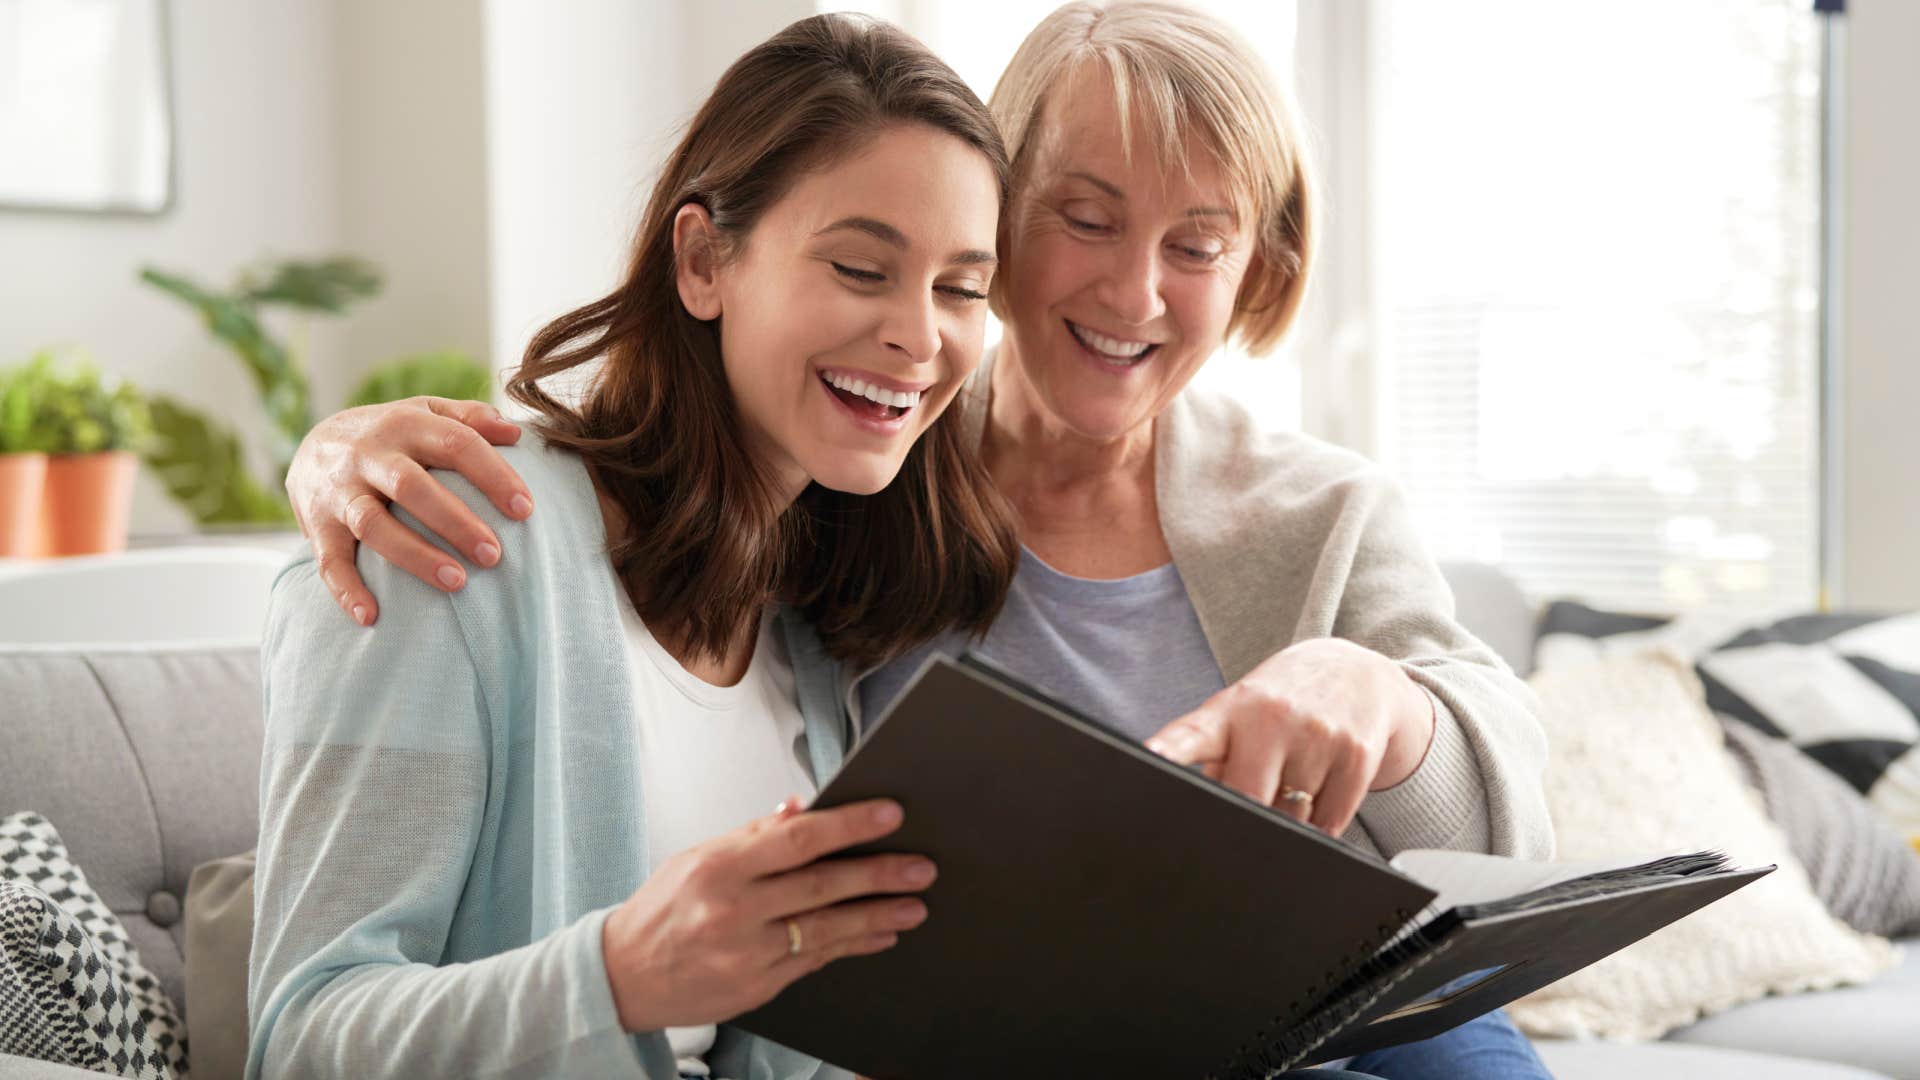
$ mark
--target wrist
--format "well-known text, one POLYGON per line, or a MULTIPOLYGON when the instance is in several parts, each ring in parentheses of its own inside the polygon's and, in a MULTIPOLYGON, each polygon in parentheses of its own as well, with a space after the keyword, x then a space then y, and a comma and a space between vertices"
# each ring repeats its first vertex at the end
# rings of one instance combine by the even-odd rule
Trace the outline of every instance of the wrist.
POLYGON ((630 1033, 652 1030, 655 1026, 647 1019, 638 989, 638 983, 628 963, 632 951, 623 947, 625 936, 621 920, 622 908, 615 908, 601 924, 600 946, 606 977, 618 1020, 623 1031, 630 1033))
POLYGON ((1411 777, 1425 761, 1437 732, 1438 712, 1437 700, 1430 691, 1402 670, 1404 692, 1396 709, 1394 729, 1371 791, 1380 791, 1396 786, 1411 777))

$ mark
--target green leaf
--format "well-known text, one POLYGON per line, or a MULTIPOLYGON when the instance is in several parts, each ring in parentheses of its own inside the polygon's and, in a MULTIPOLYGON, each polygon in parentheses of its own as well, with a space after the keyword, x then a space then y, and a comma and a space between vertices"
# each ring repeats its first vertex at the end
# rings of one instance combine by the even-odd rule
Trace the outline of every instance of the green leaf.
POLYGON ((299 308, 338 314, 352 301, 377 295, 383 285, 379 272, 373 264, 351 256, 340 256, 311 262, 287 261, 272 267, 270 276, 262 281, 251 275, 243 275, 237 293, 240 299, 253 303, 277 303, 299 308))
POLYGON ((463 353, 455 350, 417 355, 393 361, 374 369, 356 388, 344 407, 381 403, 422 395, 461 400, 489 401, 493 379, 488 369, 463 353))
POLYGON ((140 278, 189 304, 199 312, 212 333, 236 353, 252 374, 271 421, 289 446, 297 444, 312 426, 309 385, 305 375, 295 367, 286 349, 265 331, 248 296, 231 297, 209 292, 191 280, 149 267, 142 270, 140 278))
POLYGON ((53 449, 57 441, 57 432, 46 422, 44 402, 51 390, 54 376, 50 357, 43 353, 26 363, 0 372, 0 453, 46 453, 53 449))
POLYGON ((290 524, 295 520, 283 494, 267 490, 246 470, 243 450, 236 436, 195 410, 161 395, 150 401, 155 434, 144 457, 170 493, 201 524, 261 523, 290 524))
POLYGON ((56 365, 56 353, 50 349, 36 354, 28 363, 0 372, 0 452, 88 453, 111 450, 139 450, 150 432, 150 423, 145 399, 134 387, 119 380, 103 377, 96 367, 83 359, 56 365))

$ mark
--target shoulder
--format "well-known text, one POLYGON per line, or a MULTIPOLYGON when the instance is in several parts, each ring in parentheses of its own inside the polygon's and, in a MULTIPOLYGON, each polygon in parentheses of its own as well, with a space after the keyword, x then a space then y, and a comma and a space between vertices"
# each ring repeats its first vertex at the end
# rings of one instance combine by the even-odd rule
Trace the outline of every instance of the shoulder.
POLYGON ((1399 486, 1388 471, 1364 455, 1305 434, 1264 425, 1241 401, 1215 390, 1189 387, 1176 398, 1162 417, 1160 461, 1170 474, 1161 480, 1162 491, 1211 504, 1217 513, 1335 512, 1344 507, 1364 508, 1399 496, 1399 486))
MULTIPOLYGON (((296 631, 309 638, 352 640, 374 634, 400 645, 410 634, 436 640, 446 637, 432 628, 459 631, 461 623, 513 623, 538 606, 537 596, 555 590, 589 590, 601 578, 586 572, 606 562, 604 528, 594 490, 583 463, 576 455, 550 445, 529 431, 517 445, 495 448, 525 483, 535 503, 535 511, 526 521, 513 520, 494 507, 478 488, 457 473, 437 468, 429 474, 465 503, 500 539, 503 557, 497 566, 483 570, 454 553, 468 572, 468 585, 451 595, 412 577, 363 545, 356 554, 356 569, 380 603, 379 619, 371 629, 356 626, 333 602, 310 547, 301 550, 276 577, 269 617, 269 647, 277 633, 296 631)), ((450 550, 406 510, 394 507, 395 518, 444 550, 450 550)))

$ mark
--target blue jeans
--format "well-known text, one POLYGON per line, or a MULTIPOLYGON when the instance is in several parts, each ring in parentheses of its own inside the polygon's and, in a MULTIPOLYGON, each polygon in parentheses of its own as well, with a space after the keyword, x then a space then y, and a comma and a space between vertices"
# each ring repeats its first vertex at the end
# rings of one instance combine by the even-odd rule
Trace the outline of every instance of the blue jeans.
POLYGON ((1525 1036, 1520 1033, 1503 1011, 1492 1011, 1429 1039, 1362 1053, 1344 1065, 1345 1069, 1387 1080, 1550 1080, 1551 1074, 1525 1036))

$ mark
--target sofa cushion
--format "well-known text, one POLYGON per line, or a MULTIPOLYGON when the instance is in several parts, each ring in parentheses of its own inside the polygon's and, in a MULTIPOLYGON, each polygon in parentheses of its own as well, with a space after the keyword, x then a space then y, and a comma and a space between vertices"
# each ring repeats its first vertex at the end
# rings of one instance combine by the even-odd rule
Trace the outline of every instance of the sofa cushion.
MULTIPOLYGON (((187 1053, 185 1031, 174 1004, 142 962, 119 920, 101 903, 81 868, 73 863, 54 825, 29 811, 0 819, 0 899, 6 904, 8 966, 20 982, 10 990, 25 992, 41 1022, 39 1034, 57 1036, 62 1051, 55 1059, 95 1068, 105 1061, 131 1076, 184 1071, 187 1053)), ((5 1048, 17 1052, 43 1037, 5 1048)), ((23 1022, 20 1032, 33 1032, 37 1025, 23 1022)), ((9 1008, 9 1028, 17 1018, 9 1008)))
POLYGON ((1772 992, 1790 992, 1864 981, 1893 966, 1893 950, 1885 940, 1862 935, 1832 918, 1811 891, 1804 871, 1725 751, 1719 724, 1705 706, 1699 681, 1684 662, 1662 654, 1640 654, 1539 671, 1530 680, 1542 703, 1541 720, 1553 752, 1543 780, 1562 860, 1577 861, 1716 847, 1744 866, 1779 865, 1775 873, 1508 1007, 1513 1020, 1531 1035, 1645 1039, 1772 992))
POLYGON ((203 1078, 240 1077, 244 1074, 249 1038, 247 993, 253 917, 254 851, 205 863, 194 870, 187 897, 185 914, 187 993, 193 1016, 193 1051, 195 1071, 203 1078))
POLYGON ((1670 652, 1698 665, 1710 707, 1789 741, 1849 783, 1908 841, 1920 847, 1920 613, 1893 615, 1846 613, 1798 615, 1759 625, 1743 625, 1727 617, 1691 615, 1673 619, 1615 614, 1564 601, 1550 605, 1542 618, 1536 649, 1536 665, 1542 669, 1575 659, 1654 649, 1670 652))
POLYGON ((1786 742, 1730 718, 1721 724, 1730 752, 1764 800, 1769 816, 1784 829, 1794 854, 1807 870, 1816 893, 1834 916, 1861 931, 1887 937, 1920 935, 1920 855, 1871 811, 1849 786, 1786 742))
POLYGON ((1673 1032, 1668 1038, 1676 1042, 1798 1056, 1854 1065, 1901 1080, 1920 1080, 1920 938, 1904 940, 1902 961, 1896 969, 1867 984, 1815 993, 1761 999, 1673 1032))
POLYGON ((144 1019, 138 993, 131 989, 123 971, 81 925, 80 920, 43 892, 16 880, 0 880, 0 1051, 140 1080, 165 1080, 174 1074, 144 1019))
POLYGON ((1625 1077, 1635 1080, 1882 1080, 1882 1074, 1844 1065, 1736 1050, 1662 1042, 1636 1043, 1590 1040, 1541 1040, 1534 1044, 1555 1080, 1618 1080, 1625 1077))
POLYGON ((0 815, 34 809, 58 824, 75 862, 83 866, 106 906, 121 919, 134 946, 176 1003, 185 1002, 182 907, 192 869, 204 861, 252 848, 256 842, 262 724, 257 649, 246 647, 215 649, 113 649, 91 650, 0 648, 0 700, 7 704, 8 746, 0 758, 0 815))

